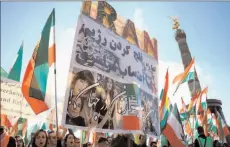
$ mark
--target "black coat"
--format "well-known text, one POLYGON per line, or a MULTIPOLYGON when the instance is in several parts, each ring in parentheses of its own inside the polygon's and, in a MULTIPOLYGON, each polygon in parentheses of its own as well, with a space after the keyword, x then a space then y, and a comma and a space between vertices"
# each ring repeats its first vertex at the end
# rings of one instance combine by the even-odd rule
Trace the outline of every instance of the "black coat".
MULTIPOLYGON (((200 147, 199 142, 196 138, 195 143, 195 147, 200 147)), ((204 135, 199 135, 200 138, 205 139, 207 137, 204 135)))
POLYGON ((16 147, 16 142, 14 138, 12 137, 10 137, 9 140, 7 147, 16 147))
POLYGON ((86 126, 85 123, 84 118, 80 116, 73 118, 71 118, 67 113, 66 118, 66 124, 74 125, 79 126, 86 126))

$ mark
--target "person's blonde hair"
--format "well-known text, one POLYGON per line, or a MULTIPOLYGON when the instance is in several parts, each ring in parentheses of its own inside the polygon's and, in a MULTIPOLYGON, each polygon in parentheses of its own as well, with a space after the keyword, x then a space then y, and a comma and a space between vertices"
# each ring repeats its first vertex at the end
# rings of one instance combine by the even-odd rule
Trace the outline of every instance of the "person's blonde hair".
POLYGON ((97 86, 95 91, 96 97, 101 97, 102 99, 102 94, 106 92, 105 91, 103 87, 102 86, 98 86, 98 88, 97 86))

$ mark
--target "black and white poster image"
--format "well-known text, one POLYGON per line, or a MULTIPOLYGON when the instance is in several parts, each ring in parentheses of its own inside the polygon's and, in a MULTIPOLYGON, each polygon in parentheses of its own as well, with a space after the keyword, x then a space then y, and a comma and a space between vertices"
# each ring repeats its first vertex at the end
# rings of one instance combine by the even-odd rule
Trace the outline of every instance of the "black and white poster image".
MULTIPOLYGON (((129 115, 128 108, 128 104, 129 100, 126 98, 130 96, 130 92, 135 96, 134 90, 131 92, 129 87, 133 87, 133 84, 123 84, 113 80, 113 79, 104 76, 100 74, 94 73, 88 70, 84 70, 80 71, 79 69, 75 69, 71 79, 69 87, 67 112, 66 113, 65 123, 69 125, 84 127, 95 127, 103 129, 122 129, 122 115, 129 115)), ((135 106, 139 105, 138 104, 136 99, 135 106)), ((133 114, 137 115, 135 110, 133 114)))
POLYGON ((140 130, 140 129, 144 132, 151 135, 159 135, 159 130, 157 127, 158 122, 157 103, 157 99, 152 97, 152 96, 141 90, 134 84, 124 84, 116 81, 110 78, 97 73, 86 70, 74 69, 70 77, 72 77, 69 83, 68 94, 68 100, 65 117, 64 123, 69 126, 87 129, 88 127, 93 128, 113 131, 118 132, 126 131, 123 121, 124 117, 134 116, 139 117, 141 113, 143 118, 139 118, 139 121, 142 122, 142 128, 135 128, 140 130), (140 104, 139 99, 141 99, 141 104, 142 110, 139 110, 140 104))
POLYGON ((158 107, 158 99, 147 93, 141 90, 140 91, 141 104, 142 110, 142 129, 144 133, 152 135, 157 136, 161 133, 159 133, 159 128, 158 123, 159 125, 158 114, 159 116, 158 107))

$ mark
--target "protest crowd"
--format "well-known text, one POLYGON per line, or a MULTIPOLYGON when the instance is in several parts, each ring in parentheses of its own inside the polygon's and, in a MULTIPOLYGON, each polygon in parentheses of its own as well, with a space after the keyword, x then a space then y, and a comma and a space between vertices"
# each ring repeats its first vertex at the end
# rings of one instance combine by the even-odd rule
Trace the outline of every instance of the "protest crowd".
MULTIPOLYGON (((113 135, 106 138, 104 137, 99 137, 98 141, 97 139, 95 143, 95 144, 88 142, 84 144, 81 144, 80 138, 75 137, 74 132, 70 129, 64 129, 64 131, 60 134, 61 133, 57 134, 56 133, 55 131, 46 131, 42 129, 39 129, 36 133, 32 134, 30 142, 29 141, 26 145, 22 137, 18 135, 14 136, 10 136, 6 129, 2 126, 1 126, 0 130, 1 138, 0 136, 1 142, 1 147, 94 147, 92 146, 99 147, 147 147, 146 142, 146 136, 142 135, 139 136, 139 145, 134 142, 132 134, 123 134, 113 135)), ((157 147, 157 142, 151 142, 149 146, 150 147, 157 147)))
MULTIPOLYGON (((99 137, 99 139, 97 139, 94 145, 92 142, 88 142, 84 144, 81 143, 80 138, 75 137, 74 132, 70 129, 64 129, 64 131, 60 134, 59 132, 57 135, 55 131, 46 131, 42 129, 39 129, 36 133, 32 134, 30 142, 29 141, 26 145, 22 137, 18 135, 14 136, 9 136, 7 130, 2 126, 1 125, 0 130, 1 147, 94 147, 147 147, 146 142, 146 136, 144 135, 140 135, 139 138, 139 144, 134 143, 133 134, 120 134, 114 135, 107 137, 99 137)), ((207 136, 204 135, 204 131, 202 126, 197 128, 199 135, 197 139, 196 139, 194 144, 189 146, 198 147, 229 147, 228 143, 221 144, 218 140, 212 141, 211 137, 207 136)), ((151 141, 148 147, 156 147, 158 146, 158 142, 157 140, 155 141, 151 141)), ((170 143, 169 146, 165 145, 162 147, 171 147, 170 143)))

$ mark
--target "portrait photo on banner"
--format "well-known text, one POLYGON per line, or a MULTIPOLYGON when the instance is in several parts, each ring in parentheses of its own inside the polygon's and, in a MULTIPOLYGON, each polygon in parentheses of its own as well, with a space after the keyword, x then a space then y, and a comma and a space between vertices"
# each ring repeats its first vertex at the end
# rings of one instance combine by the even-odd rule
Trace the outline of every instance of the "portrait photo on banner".
POLYGON ((70 74, 72 78, 69 82, 69 88, 68 105, 66 109, 65 122, 67 125, 71 125, 75 127, 86 127, 102 129, 107 130, 127 130, 131 129, 135 130, 139 130, 142 128, 143 131, 149 134, 158 135, 158 130, 157 126, 158 120, 157 99, 143 91, 134 84, 124 84, 116 81, 110 78, 97 73, 86 70, 81 70, 75 68, 71 74, 70 74), (140 104, 143 110, 139 110, 140 104), (137 100, 141 98, 141 103, 137 100))

